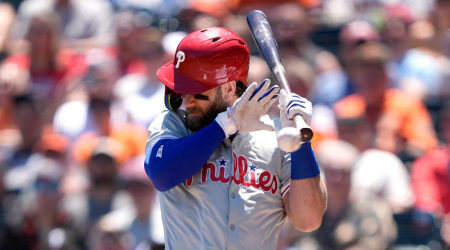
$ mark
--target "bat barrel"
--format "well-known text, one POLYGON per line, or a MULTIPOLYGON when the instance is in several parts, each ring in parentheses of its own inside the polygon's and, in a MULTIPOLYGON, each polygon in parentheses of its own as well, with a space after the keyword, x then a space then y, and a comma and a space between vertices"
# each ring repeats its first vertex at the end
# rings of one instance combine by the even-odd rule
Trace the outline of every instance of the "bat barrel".
POLYGON ((273 35, 271 28, 268 22, 264 13, 258 10, 253 10, 247 17, 247 21, 251 31, 252 36, 257 46, 260 53, 266 61, 272 71, 278 66, 283 67, 278 47, 273 35))

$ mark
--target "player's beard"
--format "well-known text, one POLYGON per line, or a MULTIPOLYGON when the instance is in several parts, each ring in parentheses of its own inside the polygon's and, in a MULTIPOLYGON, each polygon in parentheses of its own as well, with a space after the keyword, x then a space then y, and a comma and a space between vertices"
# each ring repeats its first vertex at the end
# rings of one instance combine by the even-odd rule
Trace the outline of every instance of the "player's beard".
POLYGON ((204 112, 199 108, 186 109, 186 124, 187 128, 194 132, 196 132, 213 122, 219 113, 223 112, 227 110, 227 105, 225 101, 222 96, 221 90, 219 88, 216 99, 209 108, 209 109, 204 112), (190 115, 192 113, 200 114, 198 116, 194 116, 190 115))

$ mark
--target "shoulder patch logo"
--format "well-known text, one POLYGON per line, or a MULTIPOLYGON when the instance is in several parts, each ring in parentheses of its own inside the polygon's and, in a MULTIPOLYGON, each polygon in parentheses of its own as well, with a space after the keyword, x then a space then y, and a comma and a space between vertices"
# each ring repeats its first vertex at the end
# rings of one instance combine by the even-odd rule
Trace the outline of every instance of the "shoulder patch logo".
POLYGON ((156 156, 157 157, 162 158, 162 154, 163 148, 164 145, 161 145, 158 149, 156 156))

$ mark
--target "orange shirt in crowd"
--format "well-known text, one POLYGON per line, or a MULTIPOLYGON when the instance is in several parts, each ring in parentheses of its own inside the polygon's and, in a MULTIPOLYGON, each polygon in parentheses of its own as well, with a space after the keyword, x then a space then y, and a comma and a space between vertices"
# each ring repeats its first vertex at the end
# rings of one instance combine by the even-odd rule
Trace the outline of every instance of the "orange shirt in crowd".
MULTIPOLYGON (((110 133, 108 136, 113 139, 121 143, 123 147, 122 155, 118 156, 116 160, 121 163, 130 158, 144 153, 146 141, 147 141, 147 132, 145 128, 139 125, 135 124, 116 124, 118 125, 113 125, 110 133)), ((89 145, 91 145, 90 141, 98 139, 99 135, 95 133, 90 132, 80 136, 74 146, 73 152, 76 159, 81 162, 87 162, 91 155, 92 151, 89 145)))
POLYGON ((358 94, 351 95, 337 102, 333 108, 338 119, 353 118, 362 118, 374 125, 375 139, 375 146, 380 149, 395 153, 401 152, 407 144, 423 150, 427 150, 435 147, 438 143, 431 118, 424 104, 417 98, 397 90, 393 89, 387 89, 385 96, 385 100, 380 109, 375 110, 371 110, 367 108, 364 98, 358 94))

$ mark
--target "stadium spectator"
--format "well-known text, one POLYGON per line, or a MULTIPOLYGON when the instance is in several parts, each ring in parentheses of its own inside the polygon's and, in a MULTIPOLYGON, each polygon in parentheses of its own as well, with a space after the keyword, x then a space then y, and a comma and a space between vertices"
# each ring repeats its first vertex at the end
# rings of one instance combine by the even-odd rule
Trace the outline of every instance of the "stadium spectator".
POLYGON ((444 48, 442 51, 443 55, 446 58, 444 66, 447 66, 443 69, 445 69, 445 77, 441 86, 440 92, 442 101, 443 100, 448 100, 450 97, 450 72, 449 68, 450 64, 450 29, 449 29, 446 34, 445 38, 444 39, 444 44, 445 42, 444 48))
MULTIPOLYGON (((101 103, 97 100, 105 100, 110 107, 110 113, 104 114, 96 113, 102 116, 110 116, 112 123, 124 123, 127 121, 125 113, 120 103, 113 101, 114 97, 112 91, 119 75, 117 62, 114 57, 107 50, 93 49, 88 52, 84 57, 87 65, 87 69, 83 75, 79 87, 79 92, 81 97, 75 98, 64 103, 57 109, 54 117, 53 124, 56 131, 71 138, 74 142, 81 134, 88 132, 101 132, 102 129, 95 119, 95 112, 93 111, 91 103, 101 103)), ((106 124, 102 125, 106 128, 106 124)))
POLYGON ((336 103, 333 107, 338 119, 349 118, 361 118, 369 124, 374 134, 373 147, 393 153, 406 160, 422 155, 425 151, 434 147, 437 145, 437 140, 430 116, 422 102, 418 99, 412 96, 389 87, 389 78, 386 69, 387 62, 389 61, 389 50, 382 44, 373 42, 361 44, 357 47, 349 68, 357 93, 348 96, 336 103))
POLYGON ((369 196, 363 197, 350 195, 353 183, 351 177, 353 169, 359 153, 357 149, 350 144, 342 141, 332 140, 324 141, 318 146, 316 156, 319 163, 324 172, 326 184, 328 189, 328 205, 322 225, 316 231, 312 232, 294 244, 295 249, 305 249, 312 250, 316 249, 327 250, 362 249, 380 250, 388 248, 394 241, 396 237, 395 224, 389 207, 384 200, 369 196))
POLYGON ((425 155, 417 159, 414 163, 411 174, 414 191, 416 198, 415 206, 419 211, 432 214, 436 217, 442 219, 444 215, 450 213, 450 170, 449 166, 450 160, 450 149, 449 145, 450 139, 450 106, 448 105, 441 111, 440 122, 440 127, 445 144, 440 147, 429 150, 425 155))
POLYGON ((449 248, 450 246, 450 216, 448 215, 446 215, 442 223, 441 232, 441 236, 446 248, 449 248))
POLYGON ((162 39, 163 43, 161 45, 161 38, 162 34, 154 29, 146 29, 146 34, 152 37, 140 42, 144 46, 146 51, 142 57, 145 59, 145 72, 138 74, 129 74, 124 76, 117 81, 114 87, 114 94, 123 105, 124 111, 126 112, 130 122, 139 124, 147 128, 156 116, 160 114, 165 108, 163 98, 165 89, 163 84, 157 78, 155 73, 161 64, 164 57, 171 53, 170 58, 173 58, 176 48, 172 48, 174 41, 179 41, 185 36, 185 32, 174 32, 166 34, 162 39))
POLYGON ((107 1, 97 0, 24 0, 19 7, 17 21, 12 34, 13 39, 23 39, 30 28, 30 23, 33 18, 49 12, 56 12, 60 20, 59 33, 63 41, 62 48, 72 48, 78 50, 84 51, 88 49, 110 45, 114 43, 112 24, 113 18, 113 12, 111 6, 107 1))
POLYGON ((339 56, 342 62, 343 66, 337 61, 335 57, 328 52, 322 52, 317 56, 318 61, 323 61, 320 65, 316 80, 311 91, 311 100, 316 104, 322 104, 331 107, 339 100, 355 92, 351 77, 346 74, 350 72, 345 71, 349 64, 352 56, 355 52, 355 47, 362 43, 382 40, 376 28, 366 21, 352 21, 343 27, 339 34, 339 39, 340 43, 339 48, 339 56))
POLYGON ((450 139, 450 106, 448 102, 439 114, 439 127, 443 140, 445 144, 426 152, 426 154, 416 160, 414 163, 411 173, 413 188, 416 199, 413 220, 413 229, 423 235, 431 234, 435 226, 442 224, 441 229, 441 235, 444 245, 450 246, 449 228, 450 202, 450 170, 449 166, 450 160, 450 149, 449 145, 450 139))
MULTIPOLYGON (((115 227, 115 226, 108 223, 108 221, 100 220, 91 230, 87 239, 87 249, 92 250, 126 250, 131 249, 134 243, 129 233, 127 233, 124 229, 115 227)), ((143 249, 149 249, 148 246, 143 246, 142 250, 143 249)))
POLYGON ((133 248, 138 246, 148 245, 153 249, 164 249, 164 236, 159 199, 156 199, 156 190, 142 167, 143 154, 127 161, 118 173, 119 177, 124 181, 125 189, 131 196, 133 200, 133 205, 125 207, 122 209, 114 211, 106 215, 101 218, 99 224, 108 225, 115 228, 120 229, 128 233, 133 240, 133 248))
POLYGON ((12 55, 6 58, 3 63, 9 67, 16 67, 18 71, 25 71, 29 76, 29 80, 31 83, 31 93, 46 102, 50 106, 50 121, 56 105, 63 101, 65 97, 67 85, 71 82, 77 80, 85 69, 85 63, 72 49, 60 50, 61 40, 58 28, 59 24, 59 20, 56 13, 51 12, 31 17, 28 31, 25 35, 25 39, 28 43, 29 47, 29 51, 12 55))
MULTIPOLYGON (((66 167, 68 164, 68 153, 71 143, 70 139, 64 136, 60 135, 55 132, 51 126, 48 126, 43 129, 42 136, 38 141, 34 144, 33 149, 34 152, 40 154, 46 158, 53 160, 61 166, 66 167)), ((66 172, 67 168, 63 168, 63 172, 66 172)))
POLYGON ((88 157, 82 162, 89 180, 87 188, 81 192, 67 195, 62 202, 63 206, 77 222, 76 225, 85 236, 100 217, 114 210, 128 205, 132 202, 128 194, 121 190, 121 186, 118 179, 117 172, 121 163, 126 159, 124 153, 124 146, 118 141, 108 137, 98 137, 77 146, 84 148, 80 151, 85 151, 88 157))
POLYGON ((285 3, 273 5, 268 5, 267 18, 273 28, 272 30, 279 46, 281 54, 283 58, 295 57, 299 57, 316 70, 315 67, 317 63, 317 55, 324 50, 312 42, 308 35, 314 27, 314 23, 311 21, 307 11, 303 6, 295 2, 291 2, 289 3, 285 3))
POLYGON ((438 56, 428 50, 421 48, 410 48, 412 40, 409 30, 411 25, 416 21, 416 18, 406 4, 393 4, 385 6, 384 10, 386 18, 386 22, 382 29, 382 35, 384 40, 391 50, 392 54, 390 65, 390 73, 393 80, 393 86, 408 93, 412 94, 420 99, 425 100, 431 99, 439 96, 439 91, 441 87, 443 75, 439 63, 438 56))
POLYGON ((357 196, 361 197, 374 196, 386 200, 394 214, 409 212, 414 203, 414 197, 409 174, 405 166, 397 156, 389 152, 373 148, 373 143, 374 135, 368 123, 360 118, 354 118, 350 119, 341 119, 337 120, 339 139, 350 143, 354 146, 361 152, 355 164, 352 174, 352 193, 357 196))
POLYGON ((14 64, 0 64, 0 160, 9 158, 18 144, 20 143, 21 138, 20 133, 14 121, 14 105, 15 97, 24 93, 28 87, 28 76, 27 72, 19 70, 14 64))
POLYGON ((1 164, 1 180, 2 188, 0 213, 3 237, 0 241, 0 248, 4 248, 8 247, 19 248, 27 247, 29 243, 23 233, 23 226, 25 221, 24 214, 31 201, 30 199, 36 175, 35 157, 33 157, 33 147, 40 138, 42 126, 41 115, 41 109, 38 102, 31 96, 16 96, 14 100, 14 121, 21 135, 21 139, 8 158, 3 158, 1 164))
POLYGON ((145 139, 146 131, 144 127, 137 124, 126 123, 110 124, 111 117, 110 110, 111 105, 109 99, 92 99, 90 103, 90 110, 93 116, 93 120, 98 127, 98 131, 83 133, 75 143, 74 148, 74 155, 76 159, 82 162, 86 160, 89 156, 89 151, 86 152, 83 145, 102 136, 107 136, 115 139, 124 145, 123 154, 124 160, 144 153, 144 147, 140 147, 147 141, 145 139))
MULTIPOLYGON (((84 244, 80 229, 75 226, 76 225, 69 213, 65 209, 61 207, 61 201, 65 195, 60 190, 60 182, 65 172, 64 165, 52 158, 44 158, 35 162, 37 169, 37 174, 34 186, 35 191, 30 206, 26 208, 24 216, 25 220, 23 228, 23 233, 25 234, 30 245, 30 249, 81 249, 84 244)), ((57 148, 47 150, 47 156, 52 151, 57 148)), ((66 145, 59 145, 64 148, 66 145)))
POLYGON ((332 249, 387 249, 394 240, 397 231, 391 217, 392 212, 397 223, 398 233, 395 249, 422 249, 421 243, 433 250, 450 243, 450 214, 447 210, 448 145, 438 148, 430 117, 437 129, 439 139, 449 142, 446 129, 450 115, 436 115, 450 95, 450 0, 373 0, 369 1, 325 0, 318 9, 319 0, 187 0, 142 1, 138 0, 0 0, 0 249, 120 249, 129 250, 158 249, 164 238, 161 228, 160 206, 148 179, 141 179, 142 153, 146 139, 145 128, 164 108, 164 86, 156 77, 156 71, 162 63, 173 59, 179 41, 190 31, 213 26, 224 26, 243 37, 251 52, 249 82, 260 82, 271 74, 265 61, 260 57, 247 25, 246 16, 252 9, 260 9, 266 14, 278 43, 289 82, 293 91, 311 100, 314 105, 311 127, 314 131, 313 145, 327 180, 330 201, 324 224, 318 231, 299 235, 296 230, 281 230, 279 250, 296 249, 332 249), (412 171, 415 199, 411 194, 408 172, 412 160, 424 152, 424 156, 415 161, 412 171), (362 153, 357 154, 346 143, 326 141, 337 137, 352 144, 362 153), (113 150, 97 145, 98 140, 111 142, 113 150), (44 128, 52 119, 55 131, 44 128), (384 53, 382 40, 391 52, 384 53), (420 99, 427 105, 429 116, 420 99), (406 94, 392 88, 411 92, 406 94))
POLYGON ((115 34, 117 42, 117 56, 119 64, 120 75, 123 76, 129 74, 146 74, 146 64, 144 58, 142 58, 142 44, 147 34, 146 29, 149 25, 148 20, 141 17, 131 10, 122 10, 115 14, 114 22, 115 34))
POLYGON ((446 0, 434 0, 434 9, 430 14, 428 19, 431 20, 434 25, 436 34, 435 33, 434 42, 436 46, 435 49, 439 51, 447 50, 445 41, 445 37, 447 32, 450 28, 450 1, 446 0))
POLYGON ((42 108, 39 102, 33 96, 27 95, 16 96, 14 102, 14 122, 21 134, 21 141, 12 156, 8 159, 3 159, 7 169, 12 169, 16 167, 23 166, 28 160, 33 151, 33 147, 40 138, 42 129, 42 119, 41 114, 42 108))
POLYGON ((14 22, 16 14, 14 9, 12 5, 10 3, 4 2, 0 2, 0 14, 1 18, 0 27, 0 64, 4 58, 5 58, 7 54, 6 49, 6 45, 7 43, 10 30, 14 22))

